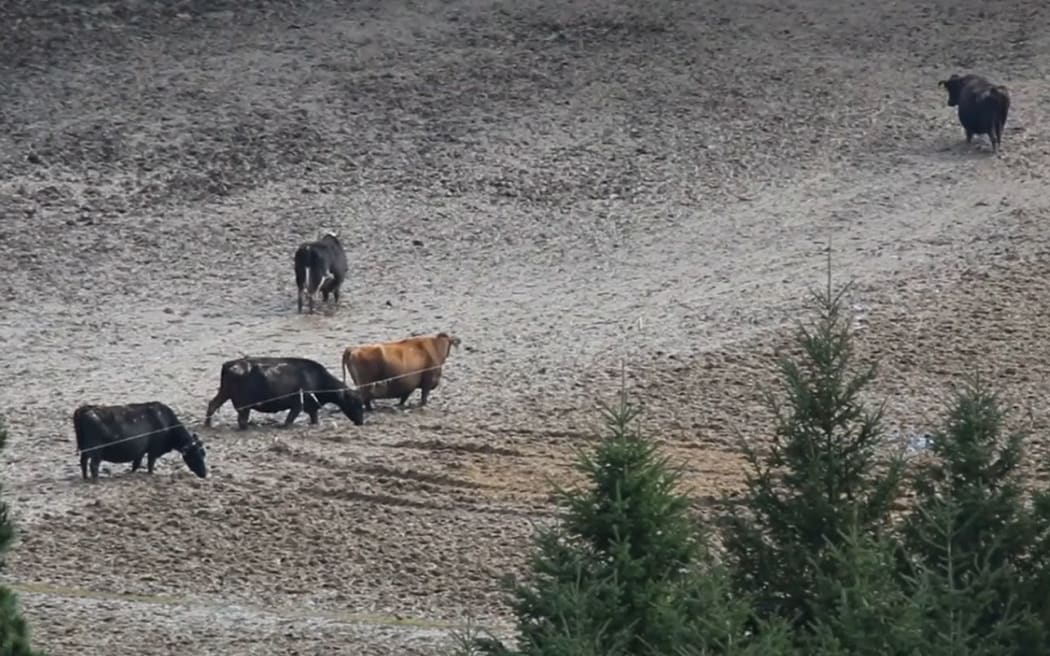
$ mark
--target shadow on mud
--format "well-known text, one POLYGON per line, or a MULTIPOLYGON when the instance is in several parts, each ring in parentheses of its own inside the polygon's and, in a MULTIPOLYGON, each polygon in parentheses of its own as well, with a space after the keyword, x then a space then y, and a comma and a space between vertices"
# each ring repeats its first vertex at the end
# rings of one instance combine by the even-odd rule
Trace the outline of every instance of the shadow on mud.
MULTIPOLYGON (((979 160, 993 160, 997 159, 988 139, 987 135, 974 135, 972 143, 968 144, 961 133, 930 140, 914 143, 903 149, 905 154, 926 160, 940 163, 956 161, 979 160)), ((1003 137, 1002 157, 1008 157, 1012 151, 1020 151, 1025 143, 1023 135, 1025 131, 1023 126, 1008 126, 1003 137)))
POLYGON ((365 426, 355 427, 338 408, 327 406, 319 411, 318 424, 310 425, 308 416, 304 413, 300 414, 291 426, 284 426, 285 411, 270 415, 253 413, 246 429, 241 429, 237 426, 235 412, 226 417, 217 412, 213 417, 212 427, 205 427, 198 422, 193 428, 203 436, 213 435, 217 437, 238 436, 248 436, 255 432, 264 432, 268 435, 295 433, 299 431, 315 431, 343 427, 344 422, 348 429, 360 429, 369 424, 369 418, 405 416, 421 410, 425 412, 427 408, 409 401, 404 408, 399 408, 395 401, 387 405, 382 405, 378 400, 374 404, 375 410, 365 410, 365 426))
MULTIPOLYGON (((277 319, 296 319, 308 322, 312 320, 327 319, 346 315, 349 310, 347 299, 343 298, 338 306, 330 302, 315 301, 314 311, 311 315, 305 302, 301 313, 298 312, 294 284, 289 291, 276 293, 261 300, 246 299, 240 303, 227 307, 224 316, 233 319, 241 320, 248 319, 264 322, 277 319)), ((310 325, 307 323, 295 325, 310 325)))
POLYGON ((987 142, 981 142, 979 137, 975 137, 973 144, 967 144, 964 139, 945 139, 917 144, 905 149, 905 153, 914 157, 933 162, 947 162, 965 160, 980 160, 994 158, 994 154, 987 142))
MULTIPOLYGON (((72 473, 66 476, 41 478, 39 483, 58 484, 71 489, 76 489, 81 486, 91 487, 105 485, 107 489, 111 489, 115 486, 126 488, 144 483, 148 484, 152 482, 162 483, 173 477, 182 478, 183 472, 195 480, 199 480, 179 461, 162 466, 163 459, 158 461, 155 471, 151 474, 147 472, 144 465, 136 471, 132 471, 130 463, 111 463, 103 462, 100 466, 97 482, 92 482, 89 476, 86 480, 82 478, 78 464, 72 473)), ((209 470, 209 477, 213 477, 213 472, 209 470)))

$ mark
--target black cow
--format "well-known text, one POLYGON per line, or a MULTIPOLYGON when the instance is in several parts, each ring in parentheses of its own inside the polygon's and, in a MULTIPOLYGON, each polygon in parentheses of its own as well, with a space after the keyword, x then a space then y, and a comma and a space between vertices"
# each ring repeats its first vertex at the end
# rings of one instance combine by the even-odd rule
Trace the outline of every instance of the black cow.
POLYGON ((153 473, 156 460, 172 450, 179 450, 187 467, 200 478, 205 478, 207 474, 205 447, 196 434, 188 431, 169 406, 159 401, 121 405, 81 405, 72 414, 83 479, 87 479, 87 465, 90 460, 92 481, 97 481, 100 462, 132 463, 132 472, 140 467, 143 457, 147 456, 147 472, 153 473))
POLYGON ((957 106, 959 119, 965 131, 967 144, 972 143, 972 139, 975 134, 987 134, 994 152, 998 155, 1001 145, 1001 140, 1010 105, 1009 93, 1005 86, 993 85, 984 77, 974 74, 958 75, 953 73, 948 79, 939 81, 938 85, 947 89, 948 94, 947 107, 957 106))
POLYGON ((313 360, 295 357, 245 357, 227 361, 222 365, 219 391, 209 404, 206 413, 205 426, 211 426, 211 417, 227 400, 231 400, 238 414, 238 426, 243 429, 247 428, 250 411, 273 413, 289 410, 283 425, 290 426, 303 409, 309 416, 311 424, 318 424, 318 410, 327 403, 335 403, 355 425, 362 425, 364 416, 363 404, 358 394, 332 375, 324 366, 313 360))
POLYGON ((298 313, 302 311, 304 287, 308 298, 310 313, 314 312, 314 295, 319 288, 324 301, 328 301, 329 293, 333 295, 334 302, 338 304, 340 296, 340 289, 348 270, 346 254, 335 232, 327 232, 317 241, 303 243, 297 249, 294 255, 294 264, 298 296, 298 313))

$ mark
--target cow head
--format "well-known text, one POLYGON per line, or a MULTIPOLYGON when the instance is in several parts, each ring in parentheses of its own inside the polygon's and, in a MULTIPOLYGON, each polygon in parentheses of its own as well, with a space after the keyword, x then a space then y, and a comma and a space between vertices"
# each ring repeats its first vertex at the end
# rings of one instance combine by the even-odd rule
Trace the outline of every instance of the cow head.
POLYGON ((964 79, 957 74, 953 74, 946 80, 942 80, 938 82, 938 86, 944 87, 948 93, 947 106, 952 107, 958 105, 960 94, 964 84, 964 79))
POLYGON ((337 402, 342 411, 354 424, 359 426, 363 424, 364 418, 364 406, 360 397, 357 392, 345 386, 338 394, 337 398, 337 402))
POLYGON ((196 433, 191 434, 191 441, 184 446, 180 450, 184 462, 190 470, 200 478, 205 478, 207 475, 207 468, 205 460, 206 456, 206 449, 196 433))
POLYGON ((453 347, 459 347, 461 343, 460 338, 445 332, 439 332, 436 337, 440 340, 444 340, 447 344, 446 351, 444 355, 447 358, 453 347))

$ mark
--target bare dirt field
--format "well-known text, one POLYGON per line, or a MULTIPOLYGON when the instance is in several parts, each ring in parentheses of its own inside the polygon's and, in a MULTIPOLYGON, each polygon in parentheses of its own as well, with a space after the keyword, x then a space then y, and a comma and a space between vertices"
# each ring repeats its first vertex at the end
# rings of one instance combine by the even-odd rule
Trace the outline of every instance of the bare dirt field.
MULTIPOLYGON (((881 358, 876 400, 887 400, 887 426, 903 435, 929 429, 947 384, 970 367, 988 372, 1015 406, 1017 422, 1047 436, 1050 357, 1049 127, 1050 4, 1031 0, 915 2, 780 2, 453 0, 447 2, 81 1, 10 0, 0 5, 0 403, 13 436, 0 470, 20 533, 2 576, 16 587, 39 644, 54 656, 85 653, 105 637, 107 654, 432 654, 471 616, 500 633, 509 628, 496 577, 521 567, 534 529, 553 516, 547 481, 570 477, 571 449, 595 435, 595 401, 614 399, 622 360, 633 396, 646 407, 645 428, 688 468, 687 484, 701 507, 742 480, 732 430, 755 435, 769 417, 757 401, 808 287, 822 284, 826 240, 832 237, 836 280, 854 279, 860 356, 881 358), (337 373, 344 346, 441 330, 462 338, 427 408, 379 408, 358 428, 336 412, 282 430, 279 416, 254 415, 251 429, 239 432, 228 404, 210 429, 198 428, 224 362, 243 353, 312 356, 337 373), (81 482, 71 422, 77 404, 164 400, 207 441, 211 474, 198 480, 171 453, 152 476, 105 464, 99 485, 81 482), (973 69, 1009 86, 1013 101, 1001 158, 991 157, 984 136, 969 148, 936 80, 973 69), (312 316, 296 313, 291 256, 297 243, 338 229, 352 266, 343 303, 312 316)), ((1031 469, 1046 470, 1043 437, 1031 469)))

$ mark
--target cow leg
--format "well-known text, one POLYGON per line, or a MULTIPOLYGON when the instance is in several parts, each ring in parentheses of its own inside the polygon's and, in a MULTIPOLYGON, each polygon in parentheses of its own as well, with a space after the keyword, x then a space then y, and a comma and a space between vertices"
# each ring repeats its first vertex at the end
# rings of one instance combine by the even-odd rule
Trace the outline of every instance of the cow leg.
POLYGON ((80 457, 80 465, 82 473, 82 479, 87 481, 87 464, 90 457, 86 453, 82 453, 80 457))
POLYGON ((294 421, 303 409, 303 404, 300 397, 294 397, 292 406, 288 413, 284 422, 284 426, 287 427, 292 425, 294 421))
POLYGON ((142 456, 137 457, 132 463, 131 471, 134 472, 140 468, 142 460, 142 456))
POLYGON ((302 398, 301 410, 306 412, 309 418, 309 422, 311 425, 315 425, 319 423, 318 414, 322 405, 314 394, 305 394, 302 398))
POLYGON ((358 393, 366 411, 370 411, 374 410, 373 402, 373 396, 371 393, 371 387, 366 385, 358 388, 358 393))
POLYGON ((965 129, 966 140, 967 144, 971 144, 974 134, 971 130, 967 129, 965 129))
POLYGON ((91 478, 92 482, 97 482, 99 473, 99 469, 101 461, 101 457, 93 456, 90 459, 90 464, 91 478))
POLYGON ((439 370, 423 374, 419 387, 421 391, 421 400, 420 407, 425 406, 428 400, 430 393, 438 386, 440 379, 440 370, 439 370))
POLYGON ((407 401, 411 397, 412 392, 411 391, 405 394, 404 394, 399 397, 399 406, 404 407, 407 401))
POLYGON ((243 430, 247 429, 249 420, 250 413, 251 411, 249 407, 244 409, 238 410, 238 427, 243 430))
POLYGON ((340 288, 344 279, 340 275, 333 274, 332 276, 331 283, 328 288, 333 298, 334 303, 338 306, 340 298, 340 288))
POLYGON ((306 254, 302 249, 296 251, 294 259, 294 267, 297 295, 297 309, 298 313, 302 313, 302 299, 303 291, 306 281, 306 277, 307 269, 304 261, 306 254))
POLYGON ((158 456, 153 453, 148 453, 147 458, 147 470, 151 475, 154 471, 154 467, 157 460, 159 456, 158 456))
POLYGON ((209 403, 206 412, 206 416, 204 422, 205 427, 211 427, 212 415, 230 398, 224 395, 223 390, 220 390, 216 395, 209 403))

